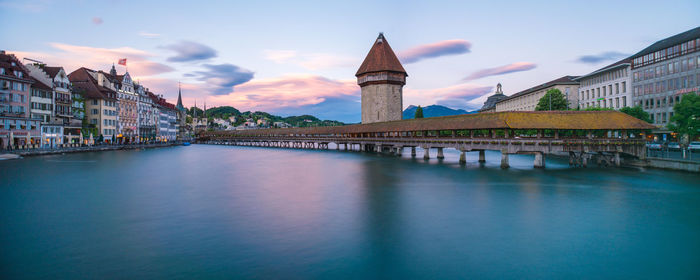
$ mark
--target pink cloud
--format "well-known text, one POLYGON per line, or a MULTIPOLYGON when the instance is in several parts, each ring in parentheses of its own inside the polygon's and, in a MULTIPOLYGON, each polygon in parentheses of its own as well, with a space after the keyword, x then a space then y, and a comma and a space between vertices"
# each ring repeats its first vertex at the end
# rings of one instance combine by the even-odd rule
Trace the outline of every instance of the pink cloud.
POLYGON ((289 75, 281 77, 262 79, 256 79, 236 87, 236 91, 227 95, 213 96, 208 97, 207 103, 222 105, 230 105, 243 110, 252 110, 273 111, 280 108, 295 107, 318 104, 324 101, 328 98, 337 97, 359 95, 360 89, 355 80, 334 80, 319 76, 313 75, 289 75))
POLYGON ((515 72, 526 71, 536 68, 536 64, 528 62, 517 62, 514 63, 497 67, 483 69, 475 72, 463 79, 463 81, 469 81, 478 79, 490 76, 502 75, 515 72))
POLYGON ((471 45, 470 41, 459 39, 452 40, 447 40, 434 43, 417 46, 410 49, 399 52, 399 56, 403 63, 413 63, 426 58, 432 58, 449 55, 454 55, 466 53, 470 51, 471 45))
MULTIPOLYGON (((122 58, 128 58, 127 66, 132 77, 139 77, 156 75, 174 71, 175 69, 167 65, 150 60, 153 55, 145 51, 128 47, 112 48, 103 48, 84 46, 72 45, 60 43, 49 43, 56 51, 47 53, 41 52, 33 52, 7 51, 15 54, 21 58, 31 58, 41 61, 50 65, 63 66, 65 70, 69 73, 81 67, 86 67, 98 70, 109 70, 113 64, 122 58)), ((123 73, 125 69, 118 69, 118 71, 123 73)))
POLYGON ((96 25, 99 25, 103 23, 103 19, 99 17, 93 17, 92 19, 92 23, 96 25))

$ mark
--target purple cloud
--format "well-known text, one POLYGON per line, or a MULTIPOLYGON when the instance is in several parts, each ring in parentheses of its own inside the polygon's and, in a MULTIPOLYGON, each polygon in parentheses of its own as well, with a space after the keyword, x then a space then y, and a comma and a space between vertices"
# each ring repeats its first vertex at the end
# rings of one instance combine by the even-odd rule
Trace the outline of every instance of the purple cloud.
POLYGON ((449 55, 456 55, 470 52, 471 44, 469 41, 458 39, 453 40, 447 40, 435 43, 422 45, 400 52, 399 56, 402 62, 407 64, 417 62, 423 59, 432 58, 449 55))
POLYGON ((96 25, 99 25, 103 23, 103 19, 99 17, 93 17, 92 19, 92 23, 96 25))
POLYGON ((174 62, 187 62, 191 61, 202 60, 212 58, 217 56, 217 51, 210 47, 196 42, 188 41, 182 41, 178 43, 162 47, 176 52, 176 55, 168 58, 167 61, 174 62))
POLYGON ((233 92, 233 87, 250 81, 254 76, 254 72, 242 68, 232 64, 219 64, 217 65, 207 64, 202 65, 207 71, 195 71, 194 75, 198 76, 198 80, 205 82, 213 88, 212 91, 214 95, 224 95, 233 92))
POLYGON ((607 51, 609 52, 604 52, 597 55, 588 55, 580 56, 576 61, 581 63, 590 64, 596 64, 605 61, 611 61, 621 59, 626 57, 630 55, 614 51, 607 51))
POLYGON ((475 72, 463 79, 463 81, 469 81, 478 79, 490 76, 502 75, 515 72, 527 71, 536 68, 536 64, 528 62, 518 62, 506 65, 492 68, 483 69, 475 72))

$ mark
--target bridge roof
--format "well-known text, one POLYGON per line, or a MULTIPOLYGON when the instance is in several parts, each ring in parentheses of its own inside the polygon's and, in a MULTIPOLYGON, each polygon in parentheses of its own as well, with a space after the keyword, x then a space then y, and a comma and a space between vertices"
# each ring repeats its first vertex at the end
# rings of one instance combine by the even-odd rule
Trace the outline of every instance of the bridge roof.
POLYGON ((645 122, 623 113, 614 111, 517 111, 515 112, 501 112, 470 114, 396 121, 328 127, 287 128, 275 129, 263 129, 232 131, 225 131, 236 135, 294 134, 324 134, 347 133, 390 132, 448 130, 489 129, 547 129, 570 130, 615 130, 654 129, 654 126, 645 122))

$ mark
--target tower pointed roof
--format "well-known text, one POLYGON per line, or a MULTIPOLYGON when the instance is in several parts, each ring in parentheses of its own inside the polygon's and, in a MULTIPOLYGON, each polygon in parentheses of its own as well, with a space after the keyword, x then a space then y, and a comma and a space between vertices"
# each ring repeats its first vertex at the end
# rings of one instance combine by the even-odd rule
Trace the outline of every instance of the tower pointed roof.
POLYGON ((178 98, 176 108, 181 111, 185 110, 185 109, 182 103, 181 93, 181 89, 180 84, 179 82, 178 89, 178 98))
POLYGON ((405 70, 384 36, 383 33, 380 33, 365 59, 355 75, 358 76, 367 73, 385 71, 397 72, 406 74, 405 70))

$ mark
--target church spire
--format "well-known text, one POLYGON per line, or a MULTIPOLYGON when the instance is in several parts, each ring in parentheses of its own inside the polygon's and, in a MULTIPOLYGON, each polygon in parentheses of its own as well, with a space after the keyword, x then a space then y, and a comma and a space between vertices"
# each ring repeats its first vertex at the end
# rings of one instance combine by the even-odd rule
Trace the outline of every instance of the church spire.
POLYGON ((110 75, 115 76, 116 78, 117 73, 115 67, 115 65, 113 64, 111 69, 110 71, 110 75))
POLYGON ((178 83, 178 98, 176 108, 181 111, 184 110, 184 107, 182 103, 181 90, 181 86, 179 81, 178 83))

